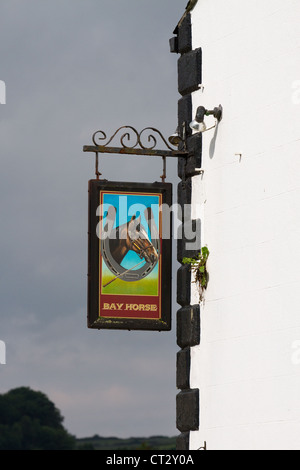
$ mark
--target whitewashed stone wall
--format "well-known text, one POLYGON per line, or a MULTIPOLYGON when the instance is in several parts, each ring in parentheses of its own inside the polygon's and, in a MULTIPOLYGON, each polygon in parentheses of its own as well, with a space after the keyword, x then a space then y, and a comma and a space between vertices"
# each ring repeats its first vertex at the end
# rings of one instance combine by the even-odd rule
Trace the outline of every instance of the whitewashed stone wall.
MULTIPOLYGON (((200 429, 190 433, 190 449, 199 449, 206 440, 208 449, 300 449, 300 64, 300 1, 296 0, 199 0, 191 14, 193 49, 202 48, 202 89, 193 93, 193 114, 201 104, 210 109, 222 103, 225 115, 217 129, 206 132, 203 136, 202 168, 205 174, 193 177, 193 189, 194 219, 201 218, 202 244, 208 246, 210 253, 208 268, 210 279, 201 310, 201 344, 191 348, 190 388, 200 390, 200 429)), ((198 302, 198 295, 194 287, 191 305, 198 302)), ((207 123, 214 124, 214 118, 207 118, 207 123)))

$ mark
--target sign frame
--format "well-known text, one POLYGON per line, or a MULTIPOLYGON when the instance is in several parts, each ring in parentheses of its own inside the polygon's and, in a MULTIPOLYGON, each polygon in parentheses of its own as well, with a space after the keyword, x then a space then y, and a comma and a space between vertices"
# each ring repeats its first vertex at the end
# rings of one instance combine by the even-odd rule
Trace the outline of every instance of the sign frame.
MULTIPOLYGON (((157 236, 156 245, 152 239, 150 245, 155 246, 158 258, 156 272, 158 286, 157 293, 151 297, 139 294, 131 295, 132 300, 125 303, 122 299, 129 299, 128 295, 116 293, 111 296, 103 293, 103 288, 114 282, 113 272, 117 271, 115 262, 110 275, 112 280, 103 285, 104 273, 103 265, 107 272, 107 266, 111 267, 104 249, 105 237, 100 235, 103 229, 104 219, 108 220, 108 212, 99 215, 99 208, 105 197, 108 202, 110 195, 133 196, 132 200, 141 195, 141 202, 144 196, 158 196, 157 200, 166 207, 172 208, 172 184, 159 182, 151 183, 136 183, 114 182, 96 179, 89 181, 88 264, 88 299, 87 318, 88 328, 95 329, 141 330, 156 331, 171 331, 172 305, 172 210, 168 211, 169 216, 164 218, 163 213, 159 210, 159 236, 157 236), (162 236, 163 233, 169 233, 168 237, 162 236), (165 224, 171 224, 165 231, 165 224), (148 303, 143 303, 143 299, 148 299, 148 303), (128 310, 128 318, 124 309, 128 310), (111 301, 104 302, 107 298, 111 301), (155 303, 151 303, 151 298, 155 303)), ((143 266, 137 270, 136 265, 129 270, 136 275, 143 282, 148 274, 143 273, 143 267, 147 265, 146 259, 143 266)), ((139 284, 135 282, 120 282, 127 273, 126 269, 119 267, 124 270, 114 278, 126 290, 126 284, 139 284)), ((154 268, 150 264, 147 272, 154 268)))

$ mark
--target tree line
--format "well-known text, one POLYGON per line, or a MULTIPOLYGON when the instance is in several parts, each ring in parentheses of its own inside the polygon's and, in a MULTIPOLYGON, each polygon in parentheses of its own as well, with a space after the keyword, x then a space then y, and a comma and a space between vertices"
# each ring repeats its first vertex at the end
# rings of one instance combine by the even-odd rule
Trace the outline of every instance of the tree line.
POLYGON ((28 387, 21 387, 11 390, 4 394, 0 395, 0 450, 168 450, 175 449, 175 438, 171 438, 163 436, 153 436, 149 438, 138 438, 120 439, 115 437, 105 438, 97 435, 90 438, 78 439, 67 431, 63 425, 64 418, 53 402, 42 392, 33 390, 28 387))
POLYGON ((76 448, 76 438, 70 434, 63 426, 63 418, 60 412, 43 392, 34 391, 27 387, 21 387, 12 390, 4 394, 0 395, 0 450, 71 450, 76 448))

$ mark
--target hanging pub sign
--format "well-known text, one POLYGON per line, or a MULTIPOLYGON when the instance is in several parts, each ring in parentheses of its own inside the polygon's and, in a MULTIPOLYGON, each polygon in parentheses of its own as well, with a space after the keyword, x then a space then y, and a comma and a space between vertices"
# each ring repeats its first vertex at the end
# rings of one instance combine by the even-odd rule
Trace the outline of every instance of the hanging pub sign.
POLYGON ((88 327, 100 329, 157 330, 171 330, 171 225, 172 185, 158 182, 152 184, 112 182, 97 179, 89 181, 89 239, 88 284, 88 327))

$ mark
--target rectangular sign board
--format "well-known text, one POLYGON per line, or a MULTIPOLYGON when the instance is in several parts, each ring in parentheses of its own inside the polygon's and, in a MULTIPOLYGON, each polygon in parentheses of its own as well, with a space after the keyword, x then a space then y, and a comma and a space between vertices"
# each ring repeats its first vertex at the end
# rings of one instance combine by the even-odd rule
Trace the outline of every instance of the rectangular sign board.
POLYGON ((172 185, 168 183, 133 183, 111 182, 103 180, 90 180, 89 185, 89 243, 88 266, 88 328, 105 329, 149 330, 167 331, 171 329, 171 225, 172 185))

